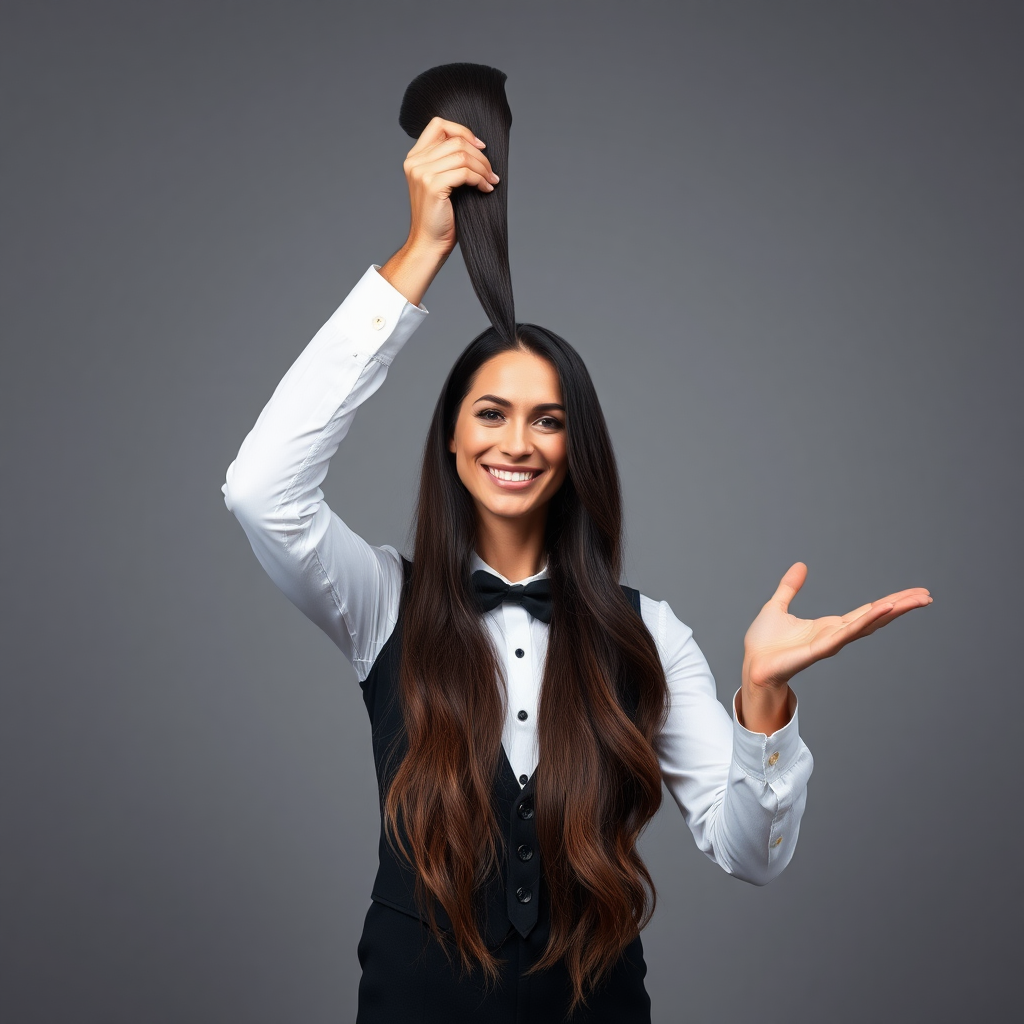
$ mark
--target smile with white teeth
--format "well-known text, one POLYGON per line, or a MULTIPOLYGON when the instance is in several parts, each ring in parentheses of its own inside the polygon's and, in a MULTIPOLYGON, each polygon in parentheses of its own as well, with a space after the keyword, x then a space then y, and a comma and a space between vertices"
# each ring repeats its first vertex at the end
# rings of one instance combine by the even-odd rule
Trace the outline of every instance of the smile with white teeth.
POLYGON ((495 469, 488 466, 487 469, 489 473, 499 479, 512 482, 520 482, 530 480, 540 472, 538 471, 508 471, 495 469))

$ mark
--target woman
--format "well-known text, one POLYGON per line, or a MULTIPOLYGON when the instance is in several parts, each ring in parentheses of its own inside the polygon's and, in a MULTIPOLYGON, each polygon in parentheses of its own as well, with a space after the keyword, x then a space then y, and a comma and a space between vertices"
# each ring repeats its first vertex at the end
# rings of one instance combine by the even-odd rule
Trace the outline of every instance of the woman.
POLYGON ((730 722, 692 632, 662 603, 619 585, 621 504, 614 459, 596 394, 581 359, 565 341, 536 325, 493 326, 460 355, 437 402, 424 453, 413 562, 357 537, 325 503, 319 486, 358 406, 380 387, 391 362, 426 315, 421 299, 457 241, 453 194, 490 197, 500 185, 483 143, 462 123, 433 117, 404 161, 412 211, 409 239, 382 268, 371 267, 285 375, 228 470, 223 492, 267 572, 296 605, 326 632, 355 667, 370 715, 382 806, 381 861, 360 945, 359 1021, 650 1021, 640 932, 653 910, 653 885, 634 844, 669 786, 699 847, 726 871, 758 885, 770 881, 792 858, 813 760, 799 736, 792 676, 931 598, 923 588, 908 589, 839 616, 806 621, 787 612, 807 573, 801 562, 790 568, 747 632, 741 681, 730 722))

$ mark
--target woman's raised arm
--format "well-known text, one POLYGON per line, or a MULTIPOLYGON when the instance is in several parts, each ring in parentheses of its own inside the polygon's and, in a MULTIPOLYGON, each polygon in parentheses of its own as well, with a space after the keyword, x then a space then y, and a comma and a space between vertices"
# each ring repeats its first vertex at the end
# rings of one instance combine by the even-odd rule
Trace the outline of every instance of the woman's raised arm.
POLYGON ((382 385, 391 361, 426 315, 426 310, 412 305, 371 267, 296 359, 277 386, 227 471, 222 490, 226 504, 240 522, 261 565, 283 593, 330 637, 362 677, 394 624, 400 585, 400 560, 393 548, 374 548, 351 530, 327 505, 321 487, 336 449, 347 434, 358 406, 382 385))
POLYGON ((356 534, 327 506, 320 486, 360 404, 380 388, 392 360, 427 314, 419 301, 455 243, 448 194, 459 184, 469 183, 488 191, 493 187, 482 176, 490 170, 467 128, 435 120, 429 124, 405 161, 413 213, 409 239, 380 273, 372 266, 294 362, 276 388, 227 471, 222 490, 226 504, 240 522, 260 563, 287 597, 330 636, 363 678, 395 624, 401 580, 401 562, 394 547, 373 547, 356 534))

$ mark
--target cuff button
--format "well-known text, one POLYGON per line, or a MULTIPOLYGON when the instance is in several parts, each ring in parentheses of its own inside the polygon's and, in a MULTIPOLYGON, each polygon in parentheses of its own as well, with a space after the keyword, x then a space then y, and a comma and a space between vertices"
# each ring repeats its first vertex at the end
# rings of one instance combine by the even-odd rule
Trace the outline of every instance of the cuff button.
POLYGON ((372 325, 375 330, 380 330, 384 327, 386 322, 384 317, 378 316, 371 321, 372 325))

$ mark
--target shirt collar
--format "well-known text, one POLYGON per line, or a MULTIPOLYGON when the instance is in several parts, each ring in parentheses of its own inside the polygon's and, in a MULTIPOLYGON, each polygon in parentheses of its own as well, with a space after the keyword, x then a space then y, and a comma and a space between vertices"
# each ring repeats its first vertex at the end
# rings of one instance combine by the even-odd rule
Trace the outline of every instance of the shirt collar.
POLYGON ((548 566, 547 561, 538 573, 520 580, 513 581, 508 579, 488 564, 474 551, 472 555, 470 571, 483 570, 492 574, 507 584, 512 585, 519 583, 524 584, 548 577, 548 566))

